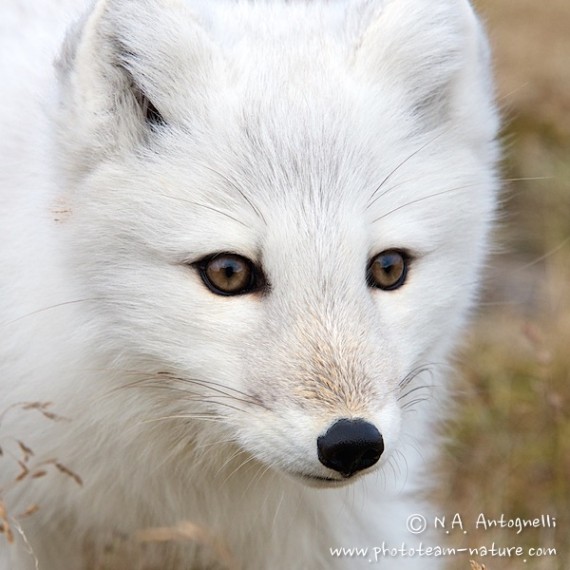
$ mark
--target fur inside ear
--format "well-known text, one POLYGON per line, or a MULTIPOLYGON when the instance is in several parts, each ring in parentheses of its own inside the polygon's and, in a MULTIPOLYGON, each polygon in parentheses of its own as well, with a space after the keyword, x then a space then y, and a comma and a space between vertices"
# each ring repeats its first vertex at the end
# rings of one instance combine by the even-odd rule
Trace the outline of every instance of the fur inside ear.
POLYGON ((396 99, 400 106, 407 103, 411 111, 422 120, 426 129, 459 117, 473 126, 472 134, 488 139, 494 137, 498 126, 493 99, 494 94, 489 72, 490 60, 485 36, 468 0, 370 0, 361 2, 362 18, 369 18, 368 22, 361 23, 361 33, 355 46, 353 55, 355 68, 370 82, 377 84, 396 99))
POLYGON ((64 125, 74 125, 72 142, 75 152, 88 152, 92 161, 104 154, 141 143, 156 130, 168 125, 183 125, 194 120, 197 115, 204 114, 206 93, 215 87, 212 83, 220 78, 221 57, 204 30, 182 2, 163 0, 98 0, 92 11, 69 35, 59 63, 64 125))
POLYGON ((131 88, 140 108, 145 122, 151 129, 161 127, 166 125, 166 121, 160 112, 149 98, 134 83, 131 88))

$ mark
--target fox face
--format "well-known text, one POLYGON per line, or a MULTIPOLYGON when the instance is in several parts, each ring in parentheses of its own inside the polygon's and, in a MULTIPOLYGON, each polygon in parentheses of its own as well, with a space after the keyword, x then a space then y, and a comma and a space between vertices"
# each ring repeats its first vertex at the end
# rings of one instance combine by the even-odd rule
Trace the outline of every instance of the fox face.
POLYGON ((212 441, 230 445, 254 460, 312 486, 339 486, 382 466, 399 449, 407 421, 406 410, 441 389, 435 377, 455 341, 475 297, 495 201, 496 122, 484 38, 467 2, 408 0, 349 3, 241 3, 190 7, 184 2, 111 0, 99 3, 69 37, 59 65, 61 95, 59 149, 69 183, 63 193, 72 213, 60 230, 70 236, 66 256, 97 316, 98 349, 108 351, 148 389, 143 395, 149 418, 161 417, 160 430, 178 441, 205 430, 212 441))

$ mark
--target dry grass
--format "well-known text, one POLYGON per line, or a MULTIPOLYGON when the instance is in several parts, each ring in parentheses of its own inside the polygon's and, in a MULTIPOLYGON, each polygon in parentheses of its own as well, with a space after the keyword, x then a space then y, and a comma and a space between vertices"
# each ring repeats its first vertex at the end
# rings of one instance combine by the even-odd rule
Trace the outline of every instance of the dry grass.
POLYGON ((224 542, 205 528, 189 522, 183 522, 174 527, 149 529, 138 533, 136 539, 140 542, 146 543, 177 542, 193 542, 202 546, 210 550, 214 555, 217 562, 226 570, 239 570, 239 565, 224 542))
MULTIPOLYGON (((12 512, 7 506, 9 493, 25 482, 30 482, 50 475, 50 471, 58 473, 72 479, 78 486, 83 484, 81 478, 74 472, 56 459, 36 460, 34 452, 22 439, 0 437, 0 467, 4 473, 13 472, 13 477, 0 488, 0 548, 13 547, 17 534, 27 546, 31 556, 35 558, 33 551, 22 528, 21 523, 24 519, 33 515, 40 509, 40 505, 33 503, 29 504, 22 512, 12 512)), ((48 421, 66 421, 66 419, 50 411, 52 404, 48 402, 25 402, 10 406, 0 414, 0 428, 6 415, 12 413, 39 413, 48 421)), ((36 559, 36 568, 39 563, 36 559)))

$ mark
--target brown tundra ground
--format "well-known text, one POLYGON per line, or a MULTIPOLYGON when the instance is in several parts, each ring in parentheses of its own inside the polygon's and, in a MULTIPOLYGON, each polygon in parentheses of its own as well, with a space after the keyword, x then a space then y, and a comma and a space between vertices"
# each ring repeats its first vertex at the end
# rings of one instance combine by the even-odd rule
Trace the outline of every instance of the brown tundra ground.
POLYGON ((457 418, 444 431, 454 436, 449 442, 442 467, 445 484, 437 490, 443 514, 460 513, 468 533, 452 532, 450 542, 461 547, 499 546, 524 548, 525 556, 498 557, 456 556, 449 563, 450 570, 469 569, 469 558, 491 570, 568 570, 570 566, 570 2, 566 0, 480 0, 475 3, 486 21, 493 45, 500 102, 505 120, 503 176, 505 180, 501 220, 496 236, 499 250, 494 256, 488 272, 486 292, 475 325, 457 362, 462 380, 457 398, 457 418), (472 530, 481 512, 489 518, 532 519, 544 514, 556 518, 556 528, 528 528, 519 534, 514 529, 472 530), (556 549, 556 555, 530 556, 531 548, 556 549))

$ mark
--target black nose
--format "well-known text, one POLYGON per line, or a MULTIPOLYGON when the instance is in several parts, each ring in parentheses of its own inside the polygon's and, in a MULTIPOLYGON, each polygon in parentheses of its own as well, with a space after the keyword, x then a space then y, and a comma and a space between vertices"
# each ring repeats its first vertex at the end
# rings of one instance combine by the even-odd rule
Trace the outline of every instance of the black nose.
POLYGON ((327 467, 341 473, 344 477, 348 477, 377 463, 384 450, 383 437, 375 426, 361 419, 352 420, 342 419, 334 423, 323 436, 317 438, 318 457, 321 463, 327 467))

